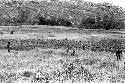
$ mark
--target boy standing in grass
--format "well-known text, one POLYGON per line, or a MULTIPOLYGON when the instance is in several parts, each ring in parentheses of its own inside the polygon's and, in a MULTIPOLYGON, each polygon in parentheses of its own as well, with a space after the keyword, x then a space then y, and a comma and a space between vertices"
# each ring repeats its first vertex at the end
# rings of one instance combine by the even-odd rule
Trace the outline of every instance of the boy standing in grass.
POLYGON ((121 60, 122 55, 122 51, 119 47, 116 51, 116 53, 117 61, 121 60))
POLYGON ((10 48, 11 50, 10 46, 10 42, 8 42, 7 45, 8 52, 10 52, 10 48))

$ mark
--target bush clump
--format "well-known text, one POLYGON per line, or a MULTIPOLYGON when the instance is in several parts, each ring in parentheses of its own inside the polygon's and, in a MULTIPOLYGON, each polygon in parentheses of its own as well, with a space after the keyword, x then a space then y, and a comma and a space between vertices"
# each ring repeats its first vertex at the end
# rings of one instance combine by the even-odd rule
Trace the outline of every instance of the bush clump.
POLYGON ((37 24, 41 25, 45 25, 58 26, 62 26, 71 27, 72 25, 72 23, 68 20, 66 20, 62 18, 50 18, 48 19, 44 17, 39 17, 39 23, 37 24))

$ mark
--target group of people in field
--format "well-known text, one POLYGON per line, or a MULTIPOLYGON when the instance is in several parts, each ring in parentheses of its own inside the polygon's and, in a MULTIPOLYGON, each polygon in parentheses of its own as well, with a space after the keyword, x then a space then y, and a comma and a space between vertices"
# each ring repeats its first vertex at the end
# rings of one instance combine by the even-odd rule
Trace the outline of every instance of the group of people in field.
MULTIPOLYGON (((122 59, 122 52, 123 52, 121 48, 117 48, 115 51, 115 54, 118 62, 119 61, 122 59)), ((68 45, 67 48, 66 52, 68 53, 71 49, 72 51, 71 55, 74 56, 76 52, 76 51, 72 46, 68 45)), ((10 52, 11 48, 11 42, 8 41, 7 46, 8 52, 10 52)), ((10 34, 13 34, 14 32, 15 31, 11 31, 10 34)), ((85 50, 85 47, 84 48, 85 50)))
MULTIPOLYGON (((121 60, 123 56, 122 52, 123 54, 123 50, 121 48, 117 48, 115 51, 116 59, 117 61, 121 61, 121 60)), ((68 46, 66 52, 68 53, 70 49, 71 51, 72 47, 70 46, 68 46)), ((73 55, 75 55, 75 50, 73 48, 71 55, 75 56, 73 55)), ((83 50, 85 50, 85 47, 83 45, 83 50)))

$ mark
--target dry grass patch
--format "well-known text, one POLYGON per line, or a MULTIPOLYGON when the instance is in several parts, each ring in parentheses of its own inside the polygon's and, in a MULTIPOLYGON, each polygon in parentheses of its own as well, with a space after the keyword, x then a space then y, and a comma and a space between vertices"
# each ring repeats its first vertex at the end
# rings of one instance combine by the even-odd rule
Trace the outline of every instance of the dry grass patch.
MULTIPOLYGON (((7 54, 3 56, 1 56, 1 62, 5 60, 2 59, 2 57, 6 58, 5 57, 12 61, 11 64, 9 64, 7 65, 7 69, 12 64, 16 63, 15 66, 18 69, 12 69, 11 71, 6 69, 7 70, 4 70, 5 68, 2 69, 7 72, 0 73, 2 81, 4 83, 12 82, 13 83, 37 83, 41 82, 42 83, 44 82, 53 83, 51 82, 56 83, 60 82, 65 83, 78 83, 76 82, 83 83, 87 82, 94 83, 100 83, 104 82, 109 83, 113 81, 119 81, 119 79, 122 83, 125 79, 124 78, 124 73, 121 67, 120 69, 116 63, 117 62, 112 62, 113 58, 112 60, 108 59, 109 58, 105 52, 100 53, 88 51, 77 51, 76 54, 80 56, 76 57, 73 57, 68 54, 66 54, 65 50, 61 49, 41 49, 37 48, 37 51, 34 49, 30 51, 19 51, 15 58, 13 55, 13 53, 8 56, 7 54), (62 57, 62 53, 64 53, 67 55, 63 56, 62 57), (117 78, 116 80, 113 78, 117 78), (114 70, 119 69, 116 71, 114 70), (117 77, 120 76, 120 78, 117 77), (7 79, 6 81, 4 80, 7 79)), ((8 62, 10 61, 6 61, 6 63, 8 62)))

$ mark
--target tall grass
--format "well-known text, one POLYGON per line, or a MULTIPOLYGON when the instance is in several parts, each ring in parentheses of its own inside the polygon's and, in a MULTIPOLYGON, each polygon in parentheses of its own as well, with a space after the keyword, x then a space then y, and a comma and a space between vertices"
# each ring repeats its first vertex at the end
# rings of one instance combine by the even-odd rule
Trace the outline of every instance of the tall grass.
POLYGON ((95 38, 90 38, 89 40, 85 41, 79 41, 71 40, 63 39, 59 40, 53 39, 43 39, 39 40, 35 39, 23 40, 17 41, 19 40, 10 39, 12 40, 5 39, 1 39, 0 49, 5 49, 7 45, 7 42, 10 41, 11 41, 11 46, 12 50, 30 50, 36 48, 34 47, 47 48, 55 48, 53 49, 63 48, 65 49, 69 47, 70 46, 71 48, 75 48, 81 50, 87 50, 96 51, 100 52, 98 51, 114 52, 117 51, 115 50, 119 48, 121 49, 125 49, 125 43, 124 39, 115 39, 107 38, 103 38, 99 40, 95 38))

